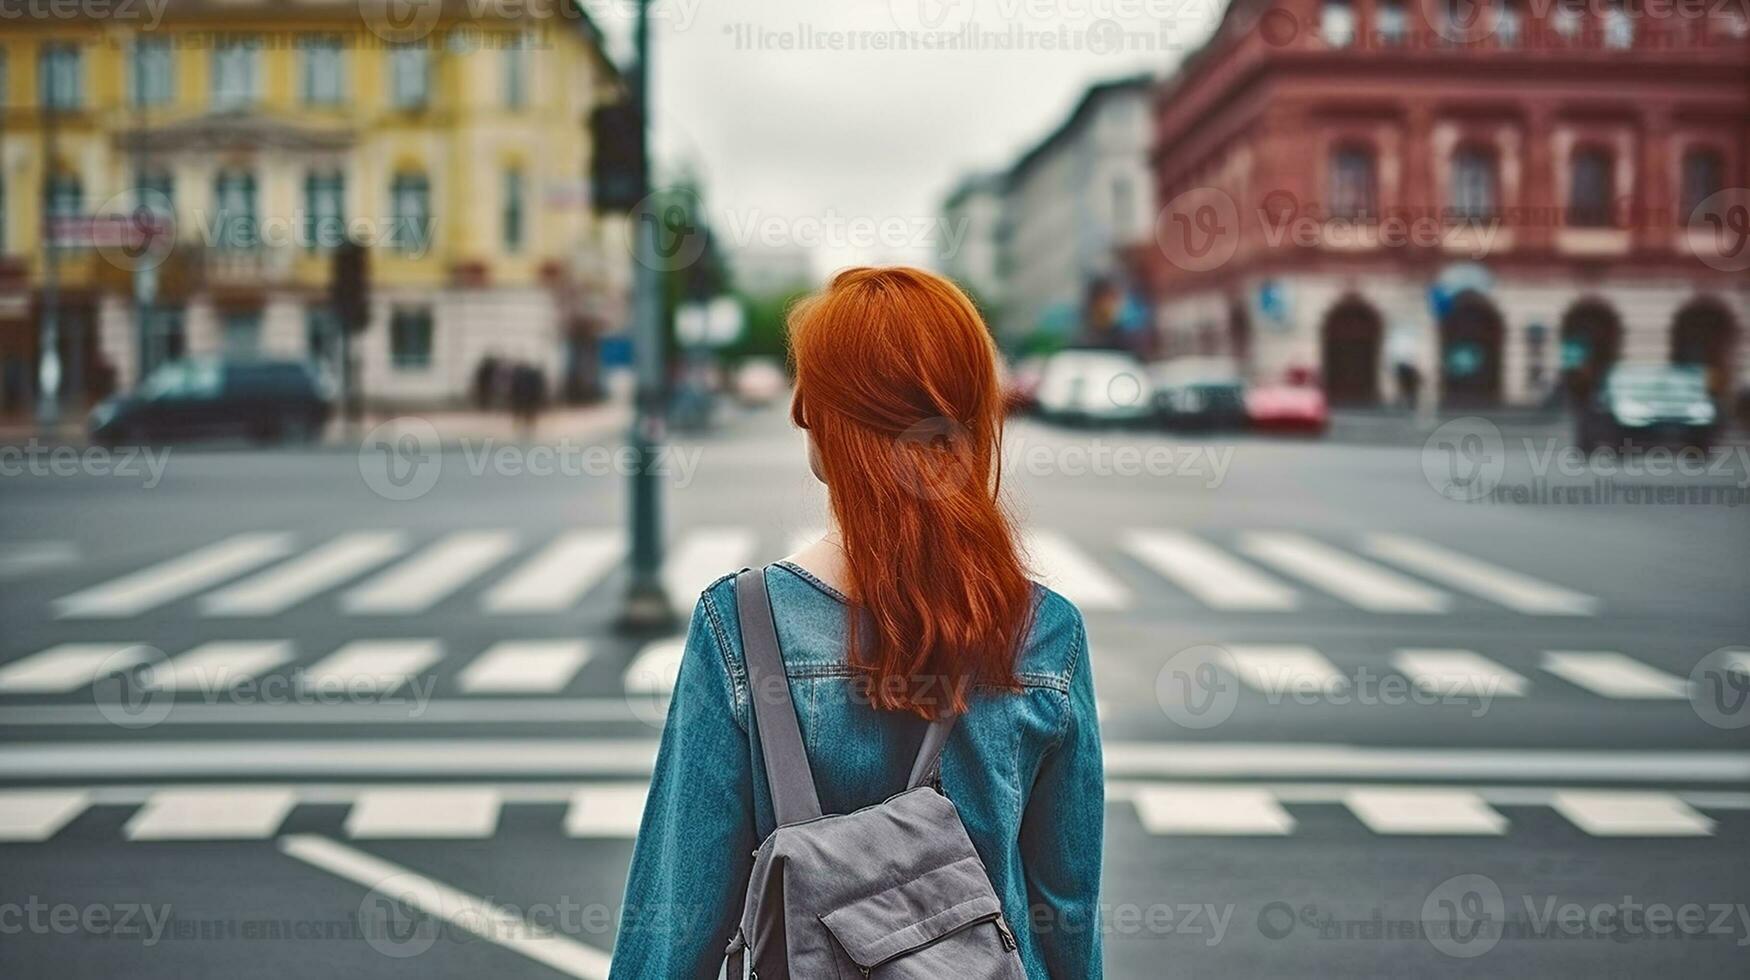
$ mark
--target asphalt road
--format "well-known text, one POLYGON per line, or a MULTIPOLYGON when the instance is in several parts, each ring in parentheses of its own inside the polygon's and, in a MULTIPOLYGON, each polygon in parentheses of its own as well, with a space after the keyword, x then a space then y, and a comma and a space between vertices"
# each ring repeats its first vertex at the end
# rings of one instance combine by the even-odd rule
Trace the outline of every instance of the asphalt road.
MULTIPOLYGON (((1750 561, 1749 467, 1734 447, 1686 474, 1660 456, 1581 468, 1541 438, 1466 420, 1419 446, 1364 446, 1012 427, 1005 484, 1040 574, 1082 605, 1089 623, 1108 756, 1106 972, 1115 977, 1740 976, 1750 944, 1750 561)), ((639 638, 614 633, 625 484, 612 444, 426 446, 415 428, 369 441, 365 452, 179 448, 149 459, 7 449, 0 466, 0 972, 7 977, 602 977, 678 634, 639 638), (110 677, 146 664, 151 687, 110 677)), ((713 576, 781 555, 825 517, 796 436, 775 412, 730 419, 716 434, 679 441, 666 463, 671 585, 683 608, 713 576)))

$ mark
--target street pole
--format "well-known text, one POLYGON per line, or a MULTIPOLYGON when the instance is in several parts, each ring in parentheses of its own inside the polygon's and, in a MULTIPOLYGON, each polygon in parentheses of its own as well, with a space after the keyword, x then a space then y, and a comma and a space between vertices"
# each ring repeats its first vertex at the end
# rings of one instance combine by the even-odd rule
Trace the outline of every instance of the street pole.
POLYGON ((58 252, 54 240, 55 223, 54 206, 55 169, 58 150, 56 129, 58 92, 54 70, 43 73, 46 83, 40 96, 42 102, 44 147, 41 195, 41 234, 43 250, 43 275, 38 382, 37 420, 39 428, 48 436, 59 423, 61 366, 59 355, 59 313, 58 252))
POLYGON ((634 416, 630 440, 635 462, 630 478, 630 543, 629 584, 617 622, 626 631, 653 631, 672 627, 676 617, 661 578, 662 545, 661 494, 654 467, 665 435, 666 397, 666 371, 656 236, 656 215, 648 197, 651 192, 649 66, 650 61, 649 0, 639 0, 635 34, 635 56, 630 93, 638 112, 640 131, 640 205, 632 214, 635 258, 632 305, 632 324, 636 380, 634 416))

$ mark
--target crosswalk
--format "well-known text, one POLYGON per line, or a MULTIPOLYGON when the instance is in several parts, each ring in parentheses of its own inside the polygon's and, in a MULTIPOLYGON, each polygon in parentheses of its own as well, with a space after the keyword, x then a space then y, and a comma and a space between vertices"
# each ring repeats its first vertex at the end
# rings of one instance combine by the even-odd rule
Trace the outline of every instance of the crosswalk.
MULTIPOLYGON (((300 541, 286 532, 242 533, 61 597, 52 604, 56 618, 70 621, 127 619, 190 601, 198 616, 222 620, 267 619, 314 604, 344 617, 377 618, 423 614, 454 601, 491 616, 556 615, 573 610, 620 568, 626 554, 626 536, 616 528, 571 528, 538 540, 503 529, 462 529, 423 543, 398 530, 351 530, 324 540, 300 541)), ((1602 610, 1599 598, 1408 534, 1369 534, 1350 541, 1326 541, 1307 533, 1260 529, 1196 533, 1172 528, 1123 528, 1091 541, 1044 527, 1023 534, 1022 544, 1034 573, 1092 615, 1188 603, 1219 611, 1284 613, 1331 606, 1384 615, 1426 616, 1496 607, 1527 616, 1595 616, 1602 610)), ((662 579, 677 603, 686 604, 715 577, 786 551, 814 535, 804 530, 772 543, 746 526, 703 526, 678 533, 667 552, 662 579)))

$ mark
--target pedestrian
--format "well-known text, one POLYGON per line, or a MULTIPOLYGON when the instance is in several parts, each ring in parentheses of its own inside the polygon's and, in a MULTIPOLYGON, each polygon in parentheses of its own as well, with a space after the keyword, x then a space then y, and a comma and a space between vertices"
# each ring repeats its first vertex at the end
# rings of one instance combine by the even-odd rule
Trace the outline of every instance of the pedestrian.
POLYGON ((1404 410, 1414 412, 1418 406, 1421 383, 1421 373, 1414 363, 1407 361, 1399 361, 1396 365, 1396 375, 1399 393, 1404 410))
MULTIPOLYGON (((802 705, 787 764, 769 767, 754 731, 766 732, 769 687, 751 679, 735 576, 722 577, 702 592, 694 611, 631 865, 611 976, 618 979, 716 976, 728 942, 744 943, 760 976, 785 976, 780 937, 746 935, 737 927, 756 852, 779 824, 773 784, 813 786, 820 813, 846 814, 887 801, 912 785, 925 731, 950 718, 936 789, 955 806, 978 857, 951 874, 945 869, 879 910, 859 908, 840 917, 848 928, 914 915, 913 944, 888 943, 903 975, 943 976, 929 905, 976 889, 994 890, 993 909, 977 922, 980 951, 1015 950, 1030 978, 1102 976, 1099 905, 1104 793, 1094 689, 1082 616, 1069 600, 1026 579, 1015 528, 997 493, 1002 405, 994 345, 972 302, 948 280, 908 267, 848 269, 791 314, 788 331, 797 377, 791 420, 807 434, 810 466, 827 490, 833 530, 785 559, 749 573, 763 582, 782 653, 772 656, 764 629, 748 634, 761 648, 753 669, 778 661, 782 673, 759 674, 802 705)), ((813 946, 808 955, 836 957, 840 976, 867 974, 839 947, 813 946)), ((934 837, 886 840, 882 861, 934 837)))
POLYGON ((495 400, 495 388, 499 373, 499 360, 496 355, 488 354, 478 362, 472 378, 472 394, 476 410, 485 411, 492 407, 495 400))
POLYGON ((512 415, 522 437, 527 438, 532 435, 544 396, 545 381, 539 369, 526 363, 518 363, 511 368, 508 395, 512 415))

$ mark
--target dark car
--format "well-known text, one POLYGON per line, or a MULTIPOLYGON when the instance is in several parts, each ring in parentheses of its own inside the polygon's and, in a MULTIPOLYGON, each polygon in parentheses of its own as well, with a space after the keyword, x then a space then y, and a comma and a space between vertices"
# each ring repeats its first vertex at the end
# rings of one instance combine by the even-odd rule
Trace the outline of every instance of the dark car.
POLYGON ((1577 422, 1576 443, 1586 454, 1606 445, 1620 450, 1663 445, 1708 449, 1715 437, 1719 416, 1700 369, 1680 366, 1650 365, 1620 365, 1611 370, 1602 386, 1580 413, 1577 422))
POLYGON ((192 358, 166 364, 151 373, 135 392, 105 401, 92 412, 89 422, 91 439, 98 444, 154 443, 242 437, 261 442, 308 441, 321 433, 333 410, 324 382, 308 364, 292 361, 192 358))
POLYGON ((1163 426, 1171 430, 1208 432, 1238 430, 1247 426, 1245 390, 1236 365, 1229 358, 1185 357, 1159 363, 1151 368, 1156 413, 1163 426))

